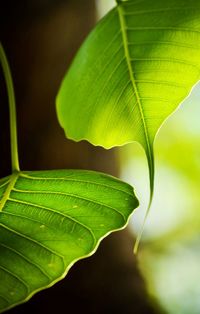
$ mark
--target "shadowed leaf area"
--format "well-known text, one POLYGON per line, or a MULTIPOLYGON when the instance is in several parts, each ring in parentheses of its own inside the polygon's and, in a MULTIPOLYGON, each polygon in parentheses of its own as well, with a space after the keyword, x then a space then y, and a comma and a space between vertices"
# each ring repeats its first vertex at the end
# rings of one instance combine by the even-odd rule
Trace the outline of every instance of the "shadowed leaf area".
POLYGON ((132 187, 111 176, 91 171, 67 170, 18 172, 0 180, 0 308, 0 312, 27 300, 36 292, 51 285, 64 277, 71 266, 78 260, 93 254, 99 243, 108 233, 123 228, 127 223, 129 216, 138 205, 138 201, 134 195, 132 187))

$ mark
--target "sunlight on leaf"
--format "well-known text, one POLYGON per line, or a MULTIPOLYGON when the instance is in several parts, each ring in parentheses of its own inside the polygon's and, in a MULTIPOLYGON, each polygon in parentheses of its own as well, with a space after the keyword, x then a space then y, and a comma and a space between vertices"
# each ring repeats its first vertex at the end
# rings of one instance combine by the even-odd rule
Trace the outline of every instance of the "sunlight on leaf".
POLYGON ((60 124, 64 129, 67 137, 77 141, 85 139, 96 145, 100 145, 106 148, 122 145, 130 142, 137 141, 142 145, 146 152, 150 171, 151 193, 153 192, 154 170, 153 143, 157 132, 163 122, 178 106, 189 93, 194 85, 200 78, 200 5, 196 0, 186 1, 187 0, 151 1, 128 0, 130 1, 122 1, 102 19, 87 39, 78 53, 68 73, 64 79, 57 98, 57 111, 60 124))
POLYGON ((124 228, 133 210, 138 206, 138 202, 134 195, 132 187, 113 177, 96 172, 72 170, 56 170, 51 171, 17 172, 0 180, 0 277, 1 281, 0 290, 0 312, 29 299, 35 292, 48 287, 64 277, 71 266, 78 260, 93 254, 102 239, 111 232, 124 228))

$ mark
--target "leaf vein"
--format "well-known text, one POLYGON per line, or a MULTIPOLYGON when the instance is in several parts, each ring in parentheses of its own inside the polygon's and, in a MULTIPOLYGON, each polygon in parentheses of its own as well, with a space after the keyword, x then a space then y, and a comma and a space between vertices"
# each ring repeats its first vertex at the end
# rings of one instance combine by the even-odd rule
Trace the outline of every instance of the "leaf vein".
MULTIPOLYGON (((81 226, 88 231, 92 236, 95 245, 96 242, 96 239, 92 231, 89 227, 82 223, 78 221, 73 217, 67 215, 57 211, 55 209, 48 207, 47 207, 33 203, 23 201, 16 199, 10 198, 9 200, 12 202, 14 202, 22 204, 27 205, 38 208, 54 213, 55 213, 72 221, 81 226)), ((31 218, 26 216, 27 219, 32 220, 31 218)))
MULTIPOLYGON (((103 203, 99 202, 96 201, 85 197, 76 195, 71 193, 60 192, 46 191, 38 191, 20 190, 16 190, 15 188, 16 192, 23 193, 25 193, 30 194, 28 193, 37 194, 43 194, 47 195, 49 194, 66 196, 70 197, 84 201, 89 202, 87 203, 92 203, 96 205, 102 206, 110 209, 117 213, 123 218, 124 222, 126 221, 126 220, 123 214, 116 209, 115 208, 103 203)), ((15 199, 10 198, 10 200, 19 201, 21 202, 21 200, 15 199)), ((37 206, 38 206, 38 204, 32 203, 30 203, 31 204, 37 206)), ((66 216, 70 219, 72 217, 70 216, 66 216)), ((54 209, 51 208, 49 209, 54 211, 54 209)), ((46 207, 47 210, 50 207, 46 207)), ((28 201, 27 204, 29 204, 29 203, 28 201)), ((79 223, 78 221, 77 223, 79 223)))
MULTIPOLYGON (((131 58, 131 61, 147 61, 152 62, 150 61, 166 62, 170 62, 174 63, 176 62, 182 64, 189 65, 195 67, 200 73, 200 68, 195 64, 179 59, 173 58, 157 58, 153 57, 155 58, 131 58)), ((147 72, 145 71, 140 71, 143 72, 147 72)))
MULTIPOLYGON (((6 300, 6 303, 10 304, 10 302, 4 295, 0 294, 0 298, 4 300, 5 302, 6 300)), ((1 308, 0 310, 1 312, 1 308)))
POLYGON ((27 296, 30 292, 29 287, 26 282, 17 275, 15 274, 4 266, 0 265, 0 269, 1 269, 12 277, 16 279, 24 286, 26 290, 26 291, 27 296))
POLYGON ((187 87, 180 84, 176 84, 172 82, 168 81, 153 80, 141 79, 139 80, 135 80, 138 84, 141 83, 149 83, 161 85, 165 85, 179 88, 183 88, 187 89, 187 87))
POLYGON ((172 7, 174 8, 167 7, 169 8, 165 7, 167 8, 159 8, 147 10, 132 11, 126 12, 125 11, 125 15, 129 15, 133 16, 138 15, 142 15, 148 13, 146 14, 153 13, 166 12, 173 11, 177 11, 175 10, 181 11, 194 10, 195 12, 196 8, 194 7, 172 7))
MULTIPOLYGON (((124 14, 122 5, 118 5, 117 10, 118 8, 118 12, 121 30, 122 34, 122 38, 124 46, 124 50, 128 68, 129 70, 130 80, 131 80, 137 101, 137 103, 143 127, 143 129, 146 145, 145 149, 148 157, 149 168, 150 172, 150 181, 151 187, 153 183, 154 171, 154 163, 152 151, 150 141, 147 125, 145 119, 145 117, 142 106, 138 89, 135 80, 134 74, 133 67, 131 63, 131 59, 129 50, 128 45, 128 39, 126 30, 128 30, 123 14, 124 14)), ((152 189, 151 193, 154 190, 152 189)))
POLYGON ((39 271, 43 273, 46 278, 48 278, 48 280, 52 280, 52 279, 38 264, 32 261, 26 256, 20 252, 9 246, 8 245, 1 242, 0 241, 0 246, 4 247, 5 248, 19 256, 23 259, 28 263, 31 265, 32 265, 36 268, 40 270, 39 271))
POLYGON ((15 174, 14 172, 10 178, 10 182, 1 200, 0 201, 0 212, 2 211, 7 201, 7 199, 8 199, 12 189, 14 186, 19 176, 19 172, 16 172, 15 174))
POLYGON ((200 30, 196 29, 185 28, 181 27, 163 27, 165 26, 161 27, 160 26, 158 27, 149 26, 135 27, 128 27, 127 25, 126 30, 131 31, 140 31, 147 30, 145 31, 158 30, 162 30, 166 31, 168 30, 184 32, 192 32, 200 34, 200 30))
POLYGON ((1 188, 5 186, 10 183, 11 180, 9 178, 9 180, 0 185, 0 189, 1 188))
POLYGON ((136 42, 128 42, 128 45, 133 46, 139 46, 152 45, 157 44, 168 45, 173 47, 177 47, 190 48, 197 50, 200 49, 200 46, 192 45, 184 43, 177 42, 173 41, 167 41, 156 40, 152 41, 136 42))
POLYGON ((64 260, 64 256, 61 255, 48 247, 34 239, 26 235, 21 233, 22 232, 17 231, 14 229, 8 226, 4 223, 5 224, 0 223, 0 227, 1 227, 6 230, 10 231, 12 233, 16 234, 16 235, 21 237, 31 242, 44 249, 52 254, 53 254, 62 259, 63 263, 63 265, 65 265, 64 260))
POLYGON ((121 192, 122 192, 132 197, 132 194, 127 192, 127 191, 122 190, 115 187, 100 183, 95 182, 93 181, 89 181, 77 179, 72 179, 64 177, 59 178, 57 177, 49 177, 47 178, 34 176, 30 175, 32 176, 22 173, 20 173, 20 176, 28 179, 39 180, 48 180, 52 181, 56 180, 65 181, 70 181, 78 183, 82 183, 94 185, 105 187, 109 189, 115 190, 121 192))

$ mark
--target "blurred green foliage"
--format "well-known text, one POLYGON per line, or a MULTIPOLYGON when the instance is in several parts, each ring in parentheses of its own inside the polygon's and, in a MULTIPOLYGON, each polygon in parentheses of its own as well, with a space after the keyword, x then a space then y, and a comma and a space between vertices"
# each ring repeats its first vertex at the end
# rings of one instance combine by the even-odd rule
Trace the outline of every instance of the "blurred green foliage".
MULTIPOLYGON (((200 122, 199 124, 200 110, 199 104, 200 96, 200 85, 196 85, 190 97, 185 100, 183 105, 167 121, 161 129, 155 144, 156 171, 155 190, 154 199, 148 221, 146 225, 142 243, 139 254, 140 267, 146 279, 150 294, 156 297, 169 314, 200 314, 200 273, 199 269, 200 251, 200 195, 199 191, 200 173, 200 147, 199 143, 200 135, 200 122)), ((139 199, 143 201, 132 221, 133 230, 139 230, 148 201, 148 191, 147 180, 148 174, 143 151, 136 144, 127 146, 125 155, 120 149, 122 165, 122 177, 135 186, 139 199)))

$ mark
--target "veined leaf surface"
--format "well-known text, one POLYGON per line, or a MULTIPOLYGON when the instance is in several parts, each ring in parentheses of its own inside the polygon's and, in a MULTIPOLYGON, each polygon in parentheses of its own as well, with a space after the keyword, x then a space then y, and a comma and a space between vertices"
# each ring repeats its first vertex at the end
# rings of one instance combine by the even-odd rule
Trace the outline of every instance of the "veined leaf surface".
POLYGON ((118 5, 107 15, 100 22, 89 36, 78 53, 69 71, 63 81, 57 99, 57 111, 60 124, 64 129, 67 137, 77 141, 85 139, 96 145, 100 145, 106 148, 125 144, 137 140, 144 148, 147 154, 150 171, 151 189, 153 185, 154 163, 152 146, 156 133, 163 122, 177 107, 189 93, 192 87, 200 79, 200 2, 195 0, 169 0, 165 1, 155 0, 128 0, 126 1, 117 1, 118 5))
POLYGON ((36 292, 53 284, 64 277, 71 266, 78 260, 94 253, 101 239, 111 232, 125 227, 129 216, 138 205, 138 202, 134 195, 132 187, 112 177, 97 172, 70 170, 18 172, 0 180, 0 309, 0 313, 15 305, 27 300, 36 292))

